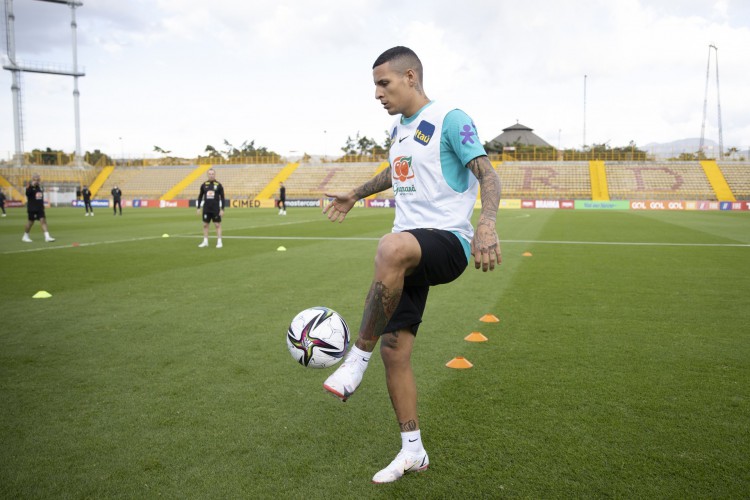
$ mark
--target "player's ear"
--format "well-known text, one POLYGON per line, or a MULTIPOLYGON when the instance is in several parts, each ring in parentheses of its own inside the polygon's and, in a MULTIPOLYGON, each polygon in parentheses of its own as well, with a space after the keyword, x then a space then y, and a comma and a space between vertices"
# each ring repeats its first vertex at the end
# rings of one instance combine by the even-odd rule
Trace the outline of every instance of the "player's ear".
POLYGON ((416 73, 413 69, 410 68, 405 71, 404 75, 407 79, 407 81, 410 87, 415 87, 418 83, 418 81, 416 73))

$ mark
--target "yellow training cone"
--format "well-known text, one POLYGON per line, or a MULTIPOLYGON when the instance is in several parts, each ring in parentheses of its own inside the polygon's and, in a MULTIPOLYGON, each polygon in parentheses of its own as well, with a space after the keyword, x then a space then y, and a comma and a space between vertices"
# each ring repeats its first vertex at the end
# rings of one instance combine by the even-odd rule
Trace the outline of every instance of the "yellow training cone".
POLYGON ((283 246, 279 246, 276 251, 283 252, 288 250, 283 246))
POLYGON ((473 367, 473 364, 464 358, 460 356, 454 358, 446 364, 447 367, 457 369, 467 369, 473 367))
POLYGON ((522 256, 527 257, 531 257, 532 255, 532 253, 527 251, 522 254, 522 256))
POLYGON ((32 297, 35 298, 50 298, 52 295, 45 291, 39 291, 32 297))
POLYGON ((465 340, 471 342, 484 342, 488 341, 488 338, 481 333, 479 332, 472 332, 472 333, 465 337, 465 340))
POLYGON ((497 317, 491 314, 484 314, 479 320, 483 322, 491 323, 495 323, 501 321, 497 317))
POLYGON ((169 234, 165 233, 162 236, 162 238, 168 238, 170 237, 169 234))

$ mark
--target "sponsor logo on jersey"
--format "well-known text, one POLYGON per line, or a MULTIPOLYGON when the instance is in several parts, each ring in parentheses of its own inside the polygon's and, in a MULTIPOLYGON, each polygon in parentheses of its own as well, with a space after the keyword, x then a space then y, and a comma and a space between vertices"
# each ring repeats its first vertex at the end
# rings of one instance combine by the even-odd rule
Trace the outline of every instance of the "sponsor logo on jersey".
POLYGON ((414 178, 414 173, 411 167, 412 161, 412 156, 398 156, 394 161, 392 167, 392 177, 397 180, 401 182, 414 178))
POLYGON ((461 133, 459 134, 462 136, 462 140, 461 144, 463 145, 468 143, 473 144, 475 143, 474 136, 476 136, 476 129, 473 123, 471 125, 465 124, 461 133))
POLYGON ((426 146, 430 141, 435 131, 435 125, 423 120, 419 125, 414 135, 415 141, 421 144, 426 146))

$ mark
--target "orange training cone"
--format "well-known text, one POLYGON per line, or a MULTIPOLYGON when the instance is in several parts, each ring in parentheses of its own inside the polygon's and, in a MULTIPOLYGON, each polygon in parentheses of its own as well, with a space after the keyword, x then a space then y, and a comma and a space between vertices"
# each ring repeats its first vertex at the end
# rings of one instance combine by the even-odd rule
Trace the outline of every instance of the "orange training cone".
POLYGON ((473 367, 473 364, 467 360, 463 357, 457 356, 445 365, 450 368, 459 369, 467 369, 473 367))
POLYGON ((465 340, 471 342, 484 342, 488 341, 488 338, 481 333, 479 332, 472 332, 472 333, 465 337, 465 340))
POLYGON ((522 256, 527 257, 531 257, 532 255, 532 253, 527 251, 522 254, 522 256))
POLYGON ((486 314, 479 319, 481 322, 494 323, 501 321, 497 317, 491 314, 486 314))

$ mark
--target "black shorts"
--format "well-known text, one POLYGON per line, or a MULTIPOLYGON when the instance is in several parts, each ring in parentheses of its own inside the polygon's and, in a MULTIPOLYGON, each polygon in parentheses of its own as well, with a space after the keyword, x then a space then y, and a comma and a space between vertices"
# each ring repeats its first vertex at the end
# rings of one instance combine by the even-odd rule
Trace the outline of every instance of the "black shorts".
POLYGON ((203 222, 206 223, 212 222, 219 223, 223 220, 222 219, 220 213, 216 212, 203 212, 203 222))
POLYGON ((39 210, 32 210, 28 211, 28 220, 30 221, 41 220, 41 219, 47 217, 45 216, 45 212, 44 208, 39 210))
POLYGON ((430 286, 434 286, 451 282, 460 276, 468 265, 466 254, 458 236, 448 231, 432 229, 416 229, 407 231, 416 237, 421 248, 422 257, 418 265, 411 274, 404 279, 404 287, 400 301, 392 317, 384 329, 385 334, 402 329, 409 329, 415 336, 421 322, 430 286))

